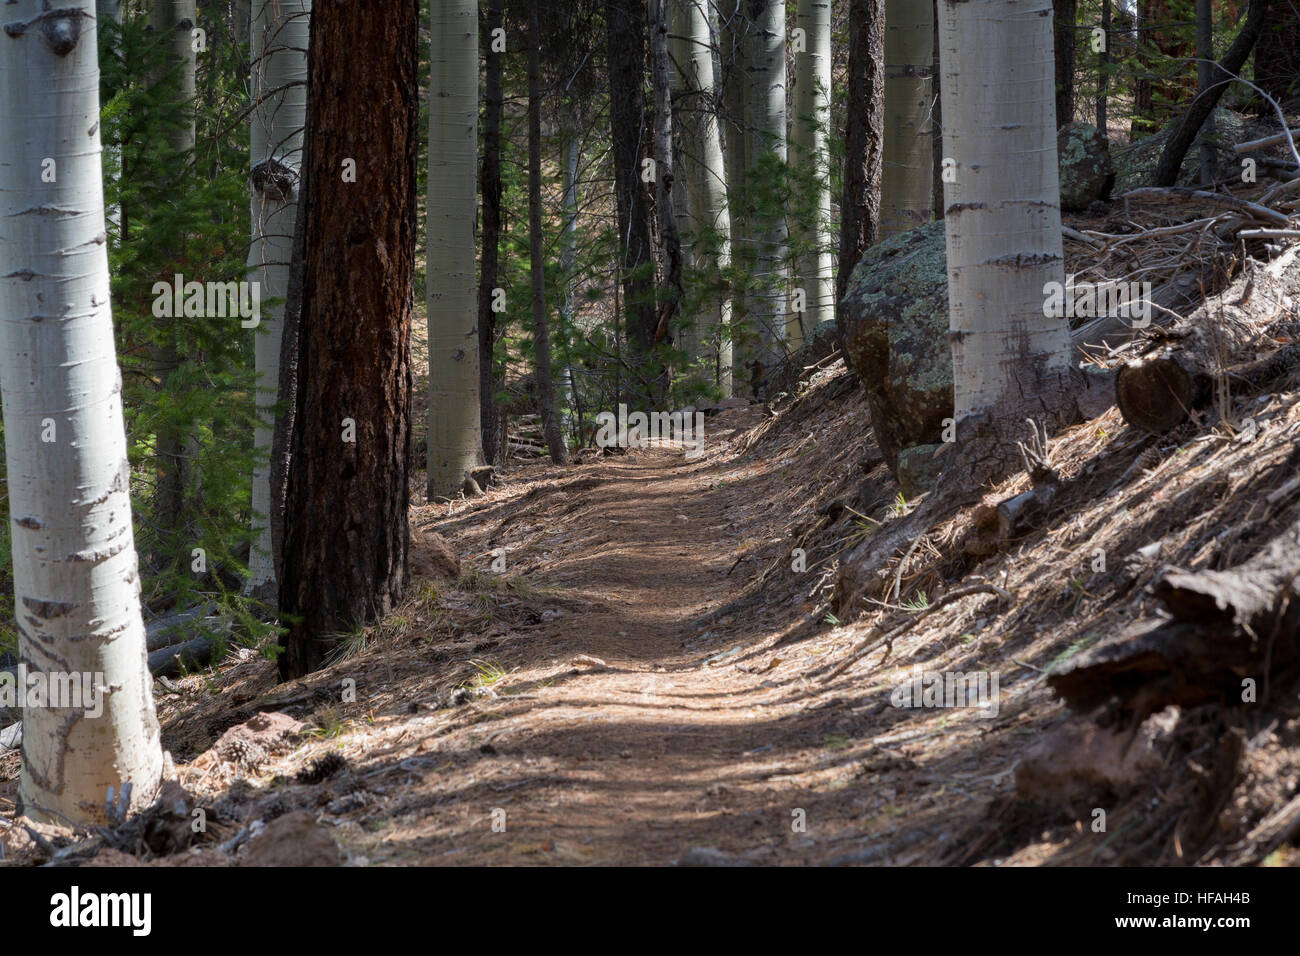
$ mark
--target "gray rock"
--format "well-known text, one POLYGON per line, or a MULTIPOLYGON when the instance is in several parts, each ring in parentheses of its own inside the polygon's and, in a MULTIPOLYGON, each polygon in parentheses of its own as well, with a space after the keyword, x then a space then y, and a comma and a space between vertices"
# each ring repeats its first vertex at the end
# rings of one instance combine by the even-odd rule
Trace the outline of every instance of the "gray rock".
POLYGON ((1058 159, 1060 175, 1060 198, 1062 210, 1087 210, 1091 203, 1108 198, 1116 178, 1107 137, 1096 127, 1081 123, 1069 123, 1058 131, 1058 159))
MULTIPOLYGON (((1184 158, 1179 174, 1178 185, 1198 185, 1199 149, 1208 136, 1215 147, 1216 164, 1222 176, 1241 169, 1241 158, 1232 151, 1234 145, 1250 138, 1247 132, 1247 121, 1237 113, 1220 106, 1213 111, 1214 131, 1211 135, 1204 126, 1184 158)), ((1180 117, 1156 133, 1111 151, 1116 173, 1114 194, 1118 195, 1130 190, 1152 185, 1152 177, 1165 144, 1181 119, 1180 117)))
POLYGON ((682 867, 749 867, 755 865, 752 861, 726 853, 715 848, 702 846, 690 847, 677 861, 676 865, 682 867))
POLYGON ((896 477, 904 497, 909 500, 929 489, 939 477, 944 461, 941 444, 926 444, 904 449, 899 453, 896 477))
POLYGON ((892 236, 866 251, 851 277, 838 315, 848 360, 864 384, 876 439, 890 471, 898 478, 900 454, 907 449, 939 443, 944 419, 953 415, 953 382, 949 338, 945 232, 943 222, 933 222, 915 230, 892 236))

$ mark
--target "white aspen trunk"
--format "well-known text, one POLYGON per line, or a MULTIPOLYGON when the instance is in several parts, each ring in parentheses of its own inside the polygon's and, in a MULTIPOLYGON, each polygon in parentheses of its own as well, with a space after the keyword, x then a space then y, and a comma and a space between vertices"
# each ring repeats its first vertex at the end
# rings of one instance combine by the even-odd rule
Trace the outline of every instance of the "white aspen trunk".
MULTIPOLYGON (((786 0, 750 0, 751 26, 751 80, 749 102, 751 114, 748 124, 754 131, 755 147, 749 161, 757 168, 765 161, 783 168, 788 159, 787 125, 786 40, 786 0)), ((755 239, 760 302, 755 303, 759 330, 759 359, 768 369, 776 364, 789 348, 797 348, 799 344, 798 316, 787 309, 787 224, 784 209, 772 209, 773 197, 767 196, 760 200, 755 216, 755 239)))
POLYGON ((293 239, 298 208, 298 183, 306 113, 307 54, 311 0, 255 0, 251 13, 251 95, 257 103, 250 115, 251 220, 252 236, 248 260, 250 281, 260 283, 261 325, 254 331, 255 367, 258 378, 257 406, 260 420, 254 438, 259 460, 253 474, 252 497, 254 543, 249 560, 249 588, 255 592, 275 583, 270 520, 271 499, 269 458, 274 428, 272 416, 278 395, 284 300, 287 296, 293 239))
MULTIPOLYGON (((717 0, 713 5, 718 22, 719 48, 719 63, 723 71, 718 78, 721 88, 721 104, 727 121, 721 125, 725 133, 725 165, 732 259, 740 266, 752 262, 751 224, 747 199, 745 173, 749 169, 751 142, 747 127, 747 20, 740 0, 717 0)), ((751 313, 751 298, 742 279, 733 284, 731 304, 731 363, 733 368, 746 365, 753 360, 756 351, 752 342, 753 321, 751 313)))
POLYGON ((884 151, 881 192, 880 238, 917 228, 930 221, 934 198, 931 108, 933 95, 932 72, 934 24, 932 0, 886 0, 885 42, 884 151))
POLYGON ((480 425, 475 226, 477 213, 478 99, 478 4, 472 0, 448 0, 435 6, 433 17, 427 212, 427 303, 429 352, 428 498, 454 495, 463 483, 466 471, 482 461, 480 425))
POLYGON ((19 793, 24 812, 36 819, 87 824, 104 823, 107 792, 130 783, 130 806, 138 808, 152 802, 161 780, 163 756, 146 663, 121 395, 110 308, 99 129, 99 76, 93 0, 68 0, 52 13, 44 0, 25 0, 5 6, 6 31, 0 32, 0 201, 0 398, 3 409, 20 661, 32 675, 89 674, 103 712, 91 696, 76 706, 26 706, 23 713, 23 767, 19 793))
POLYGON ((728 200, 727 164, 724 157, 718 109, 721 93, 714 68, 714 27, 707 0, 683 0, 679 9, 683 44, 678 60, 685 73, 682 80, 689 99, 683 114, 684 164, 689 184, 690 221, 693 238, 691 246, 696 266, 716 291, 708 297, 694 319, 692 339, 697 351, 692 357, 713 356, 715 383, 727 398, 732 394, 731 296, 722 279, 722 272, 731 266, 731 218, 728 200))
POLYGON ((1044 317, 1045 284, 1064 281, 1056 143, 1052 0, 940 0, 944 155, 955 161, 955 181, 946 184, 947 252, 956 418, 1015 408, 1023 415, 1053 408, 1068 391, 1070 348, 1067 319, 1044 317))
POLYGON ((809 251, 801 256, 796 264, 795 293, 802 291, 807 301, 803 315, 792 315, 792 328, 802 317, 801 330, 807 334, 821 322, 834 317, 834 261, 830 245, 831 198, 830 193, 828 139, 831 117, 831 0, 797 0, 797 27, 804 31, 805 50, 796 55, 796 113, 793 126, 797 160, 816 177, 814 219, 809 222, 791 223, 809 251))

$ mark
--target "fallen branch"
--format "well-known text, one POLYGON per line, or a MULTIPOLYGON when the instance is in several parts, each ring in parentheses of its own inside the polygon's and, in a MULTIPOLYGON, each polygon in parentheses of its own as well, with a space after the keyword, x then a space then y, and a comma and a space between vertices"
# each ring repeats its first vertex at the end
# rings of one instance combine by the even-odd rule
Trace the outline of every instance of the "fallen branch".
MULTIPOLYGON (((1233 149, 1238 154, 1249 152, 1290 141, 1288 133, 1283 132, 1234 145, 1233 149)), ((1289 130, 1291 137, 1300 136, 1300 128, 1289 130)))
POLYGON ((183 666, 192 668, 206 666, 211 660, 215 642, 214 638, 207 636, 200 636, 180 644, 159 649, 148 654, 148 664, 151 674, 155 677, 171 677, 179 675, 183 666))
MULTIPOLYGON (((1192 410, 1208 406, 1214 399, 1219 373, 1213 354, 1195 346, 1181 345, 1164 349, 1158 353, 1129 363, 1117 371, 1115 382, 1117 404, 1125 421, 1135 427, 1152 434, 1164 433, 1186 421, 1192 410)), ((1236 366, 1226 371, 1227 383, 1238 391, 1255 391, 1300 365, 1300 344, 1284 347, 1268 357, 1236 366)))
POLYGON ((1243 230, 1239 231, 1237 235, 1241 238, 1300 238, 1300 229, 1292 228, 1288 229, 1259 229, 1243 230))
POLYGON ((1138 722, 1170 705, 1193 706, 1212 701, 1241 704, 1244 676, 1255 680, 1259 701, 1266 701, 1271 683, 1300 671, 1300 525, 1298 521, 1272 540, 1265 549, 1238 567, 1226 571, 1206 570, 1195 572, 1167 569, 1150 589, 1173 620, 1147 620, 1092 646, 1047 680, 1070 707, 1083 713, 1106 704, 1123 723, 1138 722))
POLYGON ((1269 222, 1281 228, 1289 228, 1292 224, 1288 217, 1267 207, 1228 195, 1213 193, 1187 187, 1142 187, 1123 194, 1117 198, 1121 200, 1154 201, 1176 200, 1191 202, 1201 202, 1235 210, 1265 222, 1269 222))
POLYGON ((196 622, 210 616, 215 608, 210 602, 197 607, 162 616, 146 624, 146 646, 148 651, 154 651, 183 642, 190 636, 188 630, 196 622))

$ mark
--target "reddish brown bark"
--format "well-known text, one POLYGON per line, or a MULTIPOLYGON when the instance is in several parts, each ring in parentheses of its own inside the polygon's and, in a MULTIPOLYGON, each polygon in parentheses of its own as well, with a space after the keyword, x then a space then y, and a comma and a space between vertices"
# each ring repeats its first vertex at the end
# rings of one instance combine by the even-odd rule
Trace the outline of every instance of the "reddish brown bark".
POLYGON ((879 240, 880 186, 883 167, 884 65, 884 0, 851 0, 849 11, 850 25, 848 94, 849 110, 845 131, 846 155, 841 213, 841 229, 838 271, 836 279, 836 303, 842 300, 852 271, 865 249, 879 240))
POLYGON ((411 384, 410 339, 414 264, 418 114, 417 59, 418 3, 407 0, 362 5, 338 0, 316 0, 313 11, 309 67, 307 191, 299 216, 305 217, 294 422, 286 490, 280 608, 290 623, 279 670, 286 679, 320 668, 337 634, 377 620, 399 599, 407 576, 407 522, 411 384), (346 419, 354 422, 355 442, 345 441, 346 419), (348 160, 355 163, 355 181, 347 181, 348 160))

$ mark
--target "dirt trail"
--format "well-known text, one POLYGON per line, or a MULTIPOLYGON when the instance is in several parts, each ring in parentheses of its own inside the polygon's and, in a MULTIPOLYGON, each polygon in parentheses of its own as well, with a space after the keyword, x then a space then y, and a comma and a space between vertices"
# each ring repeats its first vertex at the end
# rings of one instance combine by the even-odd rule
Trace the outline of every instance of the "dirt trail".
POLYGON ((956 794, 939 802, 921 792, 910 798, 908 826, 900 831, 894 799, 904 788, 894 778, 917 772, 904 740, 887 739, 899 713, 883 704, 888 687, 851 677, 826 690, 806 680, 807 668, 842 653, 850 639, 806 642, 769 652, 787 620, 813 609, 811 600, 779 609, 755 603, 717 615, 757 569, 739 567, 738 550, 782 532, 790 515, 764 503, 764 478, 779 482, 785 463, 741 458, 726 442, 760 415, 748 408, 711 423, 711 452, 703 461, 685 461, 680 450, 646 449, 566 471, 533 465, 488 503, 447 516, 445 508, 418 509, 415 524, 446 534, 480 568, 502 546, 523 602, 540 610, 541 626, 468 645, 468 653, 508 672, 492 686, 498 696, 479 698, 462 709, 371 728, 364 746, 372 798, 338 832, 350 851, 376 863, 535 863, 814 862, 916 858, 944 849, 934 827, 952 827, 955 797, 967 818, 978 809, 973 794, 956 794))

